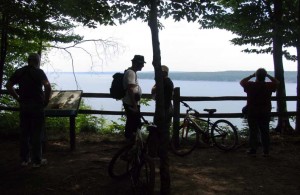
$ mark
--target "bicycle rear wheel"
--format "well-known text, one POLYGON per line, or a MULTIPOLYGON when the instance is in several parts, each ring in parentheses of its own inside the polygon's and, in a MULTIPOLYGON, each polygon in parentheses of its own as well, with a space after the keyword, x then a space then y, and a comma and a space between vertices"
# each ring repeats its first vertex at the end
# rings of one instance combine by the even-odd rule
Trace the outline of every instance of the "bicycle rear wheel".
POLYGON ((141 158, 136 160, 131 162, 133 163, 128 166, 132 167, 132 168, 130 172, 132 184, 133 194, 141 194, 145 195, 152 194, 154 193, 155 179, 155 164, 153 160, 149 156, 144 154, 141 158))
POLYGON ((111 178, 118 179, 122 179, 128 176, 129 172, 128 165, 131 160, 130 158, 129 151, 133 148, 133 144, 129 144, 120 149, 113 157, 110 162, 108 168, 108 172, 111 178))
POLYGON ((211 131, 211 136, 214 143, 219 149, 226 150, 226 151, 231 150, 235 148, 238 142, 238 136, 236 128, 228 121, 223 119, 216 121, 213 125, 211 131))
POLYGON ((179 141, 177 144, 175 138, 176 137, 172 136, 171 144, 171 148, 173 153, 179 156, 184 156, 190 154, 196 147, 198 143, 199 139, 199 134, 193 125, 189 123, 184 123, 180 126, 179 131, 179 141))

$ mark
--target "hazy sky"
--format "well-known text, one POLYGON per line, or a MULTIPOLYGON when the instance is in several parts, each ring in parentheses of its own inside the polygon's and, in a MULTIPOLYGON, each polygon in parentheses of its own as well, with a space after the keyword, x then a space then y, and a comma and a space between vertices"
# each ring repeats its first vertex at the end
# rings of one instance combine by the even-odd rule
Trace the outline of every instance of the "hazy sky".
MULTIPOLYGON (((185 22, 173 22, 170 20, 163 22, 165 28, 159 32, 162 61, 162 64, 168 65, 171 71, 214 71, 237 70, 254 70, 260 67, 265 67, 268 71, 274 70, 273 65, 272 55, 268 54, 247 54, 240 51, 245 47, 234 46, 228 41, 234 37, 230 32, 216 29, 208 30, 199 29, 198 24, 185 22)), ((113 71, 122 71, 131 65, 131 60, 135 54, 144 55, 146 63, 143 71, 153 71, 152 60, 152 42, 150 29, 146 23, 134 21, 120 26, 108 27, 100 27, 96 29, 78 29, 77 32, 85 36, 85 39, 105 39, 116 42, 115 47, 110 47, 106 45, 105 47, 98 46, 97 54, 94 43, 86 43, 81 46, 92 54, 92 58, 83 49, 73 49, 69 50, 73 55, 75 72, 102 71, 106 72, 113 71)), ((54 50, 50 51, 49 63, 42 68, 48 72, 53 71, 63 71, 72 72, 71 59, 67 53, 63 51, 54 50)), ((296 62, 293 62, 284 60, 284 70, 291 70, 296 71, 296 62)), ((290 50, 295 53, 294 49, 290 50)))

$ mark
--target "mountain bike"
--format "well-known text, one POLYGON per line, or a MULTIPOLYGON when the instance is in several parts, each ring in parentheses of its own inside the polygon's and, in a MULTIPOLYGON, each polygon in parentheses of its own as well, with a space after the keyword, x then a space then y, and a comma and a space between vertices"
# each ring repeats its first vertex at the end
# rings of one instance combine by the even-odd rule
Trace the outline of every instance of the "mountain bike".
POLYGON ((155 164, 152 158, 148 155, 149 147, 149 140, 152 135, 154 135, 157 129, 155 125, 149 122, 141 115, 142 122, 141 126, 137 130, 135 134, 135 140, 121 148, 112 158, 109 164, 108 169, 109 176, 115 179, 119 179, 130 178, 131 183, 133 191, 133 194, 153 194, 155 182, 155 164), (148 135, 144 135, 146 131, 148 135))
POLYGON ((238 143, 238 134, 236 128, 229 121, 222 119, 218 120, 215 122, 211 122, 210 117, 218 110, 214 109, 204 109, 204 111, 208 112, 208 118, 204 119, 200 118, 200 113, 196 110, 192 108, 185 102, 181 101, 182 104, 187 108, 185 117, 179 128, 179 139, 174 135, 172 136, 171 145, 171 149, 176 155, 183 156, 190 154, 196 147, 199 143, 200 139, 200 135, 203 142, 215 146, 220 149, 226 151, 233 150, 238 143))

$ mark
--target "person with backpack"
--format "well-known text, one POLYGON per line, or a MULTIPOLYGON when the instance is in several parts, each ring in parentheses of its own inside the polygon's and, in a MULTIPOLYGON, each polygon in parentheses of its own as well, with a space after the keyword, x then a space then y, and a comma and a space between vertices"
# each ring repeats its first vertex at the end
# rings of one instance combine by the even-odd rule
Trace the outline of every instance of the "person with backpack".
POLYGON ((40 69, 40 56, 36 53, 31 53, 28 58, 28 65, 16 70, 9 79, 7 83, 6 82, 6 87, 10 95, 19 102, 20 108, 20 128, 21 130, 20 135, 21 143, 20 150, 21 162, 21 166, 26 166, 32 161, 33 165, 32 166, 37 168, 43 165, 47 164, 47 160, 42 158, 42 144, 43 132, 45 120, 45 116, 44 109, 49 102, 50 97, 51 93, 51 86, 46 75, 43 70, 40 69), (14 84, 19 86, 19 90, 17 92, 14 88, 14 84), (32 152, 30 152, 30 144, 32 147, 32 152))
POLYGON ((125 111, 126 118, 125 131, 125 138, 130 141, 133 139, 134 131, 135 133, 138 127, 139 127, 141 123, 140 112, 140 100, 142 95, 142 91, 140 86, 139 85, 137 76, 136 72, 141 71, 144 66, 145 62, 144 60, 144 56, 140 55, 135 55, 133 59, 132 60, 132 66, 125 71, 123 79, 123 87, 125 90, 125 95, 122 99, 123 104, 125 111))
POLYGON ((270 139, 269 132, 269 127, 271 107, 271 97, 272 93, 276 91, 279 83, 277 79, 268 74, 266 70, 260 67, 255 73, 245 78, 240 81, 240 85, 244 88, 244 90, 247 94, 247 117, 249 128, 249 140, 250 150, 246 153, 251 156, 256 156, 258 146, 260 140, 263 148, 263 156, 265 157, 269 156, 270 139), (254 82, 249 80, 253 78, 257 78, 254 82), (265 79, 267 78, 272 82, 266 82, 265 79))

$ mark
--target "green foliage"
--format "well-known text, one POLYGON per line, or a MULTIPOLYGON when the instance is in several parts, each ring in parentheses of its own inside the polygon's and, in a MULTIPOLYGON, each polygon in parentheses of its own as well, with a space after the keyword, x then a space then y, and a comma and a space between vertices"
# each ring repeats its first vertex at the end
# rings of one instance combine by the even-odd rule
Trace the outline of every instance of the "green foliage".
POLYGON ((239 129, 238 134, 239 134, 239 138, 243 140, 247 140, 249 135, 249 128, 248 124, 247 119, 243 119, 242 123, 242 127, 243 128, 239 129))
POLYGON ((52 138, 56 138, 58 137, 67 139, 69 135, 69 118, 67 117, 46 117, 45 129, 47 136, 50 140, 52 138))
POLYGON ((140 104, 144 106, 149 106, 150 105, 149 102, 152 101, 151 99, 143 98, 140 100, 140 104))
POLYGON ((118 119, 122 122, 120 123, 119 123, 116 121, 111 121, 111 125, 110 123, 105 130, 104 131, 104 132, 120 134, 124 134, 125 128, 125 124, 124 126, 126 119, 123 117, 122 117, 118 119))
MULTIPOLYGON (((63 1, 57 0, 46 1, 42 0, 29 1, 25 0, 16 1, 6 0, 0 1, 0 16, 1 38, 7 31, 7 40, 1 40, 2 47, 5 51, 5 63, 3 79, 5 82, 15 69, 26 64, 28 54, 34 52, 42 53, 47 51, 49 47, 56 47, 58 43, 72 43, 76 44, 84 39, 83 37, 74 33, 74 28, 81 24, 91 28, 95 28, 97 24, 110 25, 114 25, 111 15, 111 10, 107 1, 88 0, 84 1, 80 0, 67 0, 63 1), (7 44, 3 44, 7 41, 7 44)), ((69 125, 68 118, 63 118, 59 117, 55 118, 47 118, 47 123, 46 127, 49 134, 68 133, 69 125)), ((81 129, 84 131, 95 131, 96 117, 89 116, 77 116, 78 124, 77 132, 81 129), (93 126, 86 124, 93 124, 93 126)), ((6 120, 1 120, 1 127, 11 128, 15 129, 17 125, 11 126, 10 121, 15 122, 17 112, 1 112, 1 119, 5 118, 6 120)), ((11 106, 16 107, 15 101, 9 96, 1 99, 1 105, 11 106)), ((1 54, 1 63, 4 60, 1 54)))
POLYGON ((19 132, 19 116, 18 112, 8 111, 0 111, 0 119, 1 117, 0 124, 0 135, 3 136, 17 136, 19 132))
MULTIPOLYGON (((0 124, 0 134, 3 135, 10 135, 15 136, 17 133, 18 135, 19 121, 19 116, 18 112, 10 111, 0 111, 0 119, 1 117, 0 124)), ((15 107, 17 106, 17 103, 11 96, 7 95, 1 95, 0 102, 0 106, 4 106, 15 107)))
MULTIPOLYGON (((116 122, 112 121, 112 123, 108 122, 103 116, 98 116, 87 114, 79 114, 76 118, 76 132, 79 133, 101 133, 101 134, 118 132, 119 130, 117 129, 122 129, 121 125, 120 125, 116 122)), ((80 109, 87 110, 91 110, 91 107, 84 104, 84 101, 81 101, 80 109)))
MULTIPOLYGON (((158 18, 172 18, 176 21, 184 20, 185 18, 189 22, 201 21, 207 17, 214 13, 218 13, 220 11, 220 7, 215 1, 207 0, 174 0, 170 1, 159 1, 158 6, 158 18)), ((140 19, 145 22, 149 22, 150 12, 150 6, 151 0, 142 0, 138 1, 132 0, 125 1, 119 0, 111 0, 112 4, 112 9, 114 10, 113 15, 114 18, 118 19, 121 24, 133 20, 140 19)), ((159 25, 162 27, 162 24, 159 25)))
MULTIPOLYGON (((281 33, 283 40, 284 47, 296 46, 299 35, 298 24, 298 5, 299 1, 282 1, 282 22, 278 22, 275 18, 275 1, 240 0, 239 1, 233 0, 219 0, 218 3, 223 10, 213 14, 199 22, 203 28, 216 28, 225 29, 237 35, 237 36, 230 41, 235 45, 240 45, 238 46, 246 45, 251 48, 244 49, 243 52, 250 53, 267 53, 272 54, 273 50, 272 44, 274 36, 274 27, 281 33)), ((292 55, 285 49, 282 54, 289 60, 296 60, 296 56, 292 55)))
MULTIPOLYGON (((41 54, 47 52, 49 48, 61 48, 56 45, 60 42, 64 44, 69 43, 77 44, 83 40, 83 37, 74 33, 74 29, 81 24, 91 28, 95 28, 97 24, 106 25, 114 25, 111 15, 111 10, 107 1, 87 0, 88 1, 76 0, 63 0, 65 1, 55 0, 48 1, 40 0, 31 1, 25 0, 14 1, 8 0, 4 0, 0 2, 0 19, 1 37, 5 39, 1 43, 1 67, 5 62, 3 80, 6 81, 8 77, 16 67, 22 66, 26 63, 26 59, 29 53, 36 52, 41 54)), ((3 76, 1 71, 0 76, 3 76)))
POLYGON ((96 133, 98 131, 97 124, 97 117, 95 116, 83 114, 79 114, 76 118, 76 132, 94 133, 96 133))

